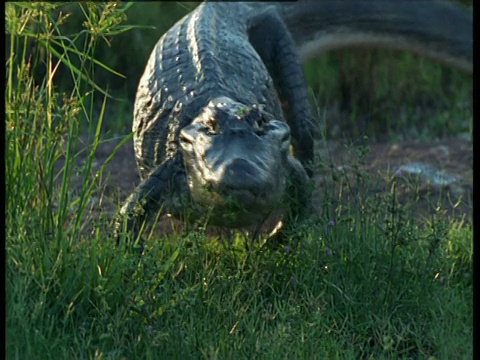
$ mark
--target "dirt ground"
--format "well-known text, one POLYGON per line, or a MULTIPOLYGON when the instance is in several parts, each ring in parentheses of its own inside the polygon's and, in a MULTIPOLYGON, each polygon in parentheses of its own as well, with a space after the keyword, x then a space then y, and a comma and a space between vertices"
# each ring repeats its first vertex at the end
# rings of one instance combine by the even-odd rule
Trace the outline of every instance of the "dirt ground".
MULTIPOLYGON (((400 202, 405 204, 415 202, 414 211, 419 218, 429 218, 441 205, 442 213, 447 217, 453 217, 466 222, 471 222, 473 209, 473 147, 471 142, 457 138, 447 138, 442 140, 419 141, 413 140, 395 143, 379 143, 369 144, 369 149, 363 159, 358 154, 358 147, 349 148, 338 142, 331 142, 320 151, 321 158, 331 158, 331 162, 336 173, 350 179, 352 186, 350 199, 354 199, 356 191, 366 191, 372 196, 379 193, 391 191, 392 179, 396 178, 397 182, 396 191, 400 202), (359 171, 367 175, 368 185, 358 188, 355 184, 356 175, 359 171)), ((317 176, 317 187, 321 189, 329 186, 328 176, 322 176, 322 170, 317 176)))
MULTIPOLYGON (((471 142, 457 138, 447 138, 442 140, 420 141, 414 140, 396 143, 376 143, 368 145, 369 149, 363 158, 358 156, 358 146, 346 146, 339 141, 321 142, 316 143, 317 156, 323 164, 315 174, 315 204, 322 204, 322 198, 326 193, 333 198, 338 198, 338 178, 348 179, 349 189, 349 196, 342 196, 343 201, 353 201, 358 191, 367 192, 369 197, 392 189, 387 183, 393 176, 402 177, 397 193, 401 202, 411 201, 413 194, 410 184, 417 179, 419 186, 416 191, 419 195, 417 204, 414 208, 420 218, 429 218, 442 198, 442 207, 444 215, 468 222, 472 220, 473 202, 472 198, 473 184, 473 147, 471 142), (368 174, 368 186, 356 186, 356 173, 368 174), (337 179, 334 183, 332 173, 337 179)), ((100 180, 101 186, 92 198, 91 209, 93 218, 111 219, 119 205, 133 190, 140 181, 136 166, 131 140, 119 150, 107 166, 100 180)), ((112 153, 119 140, 102 142, 98 148, 93 167, 95 173, 112 153)), ((180 226, 164 218, 159 227, 169 232, 172 226, 180 226)), ((74 178, 73 190, 80 191, 80 178, 74 178)), ((79 166, 84 159, 78 157, 79 166)))

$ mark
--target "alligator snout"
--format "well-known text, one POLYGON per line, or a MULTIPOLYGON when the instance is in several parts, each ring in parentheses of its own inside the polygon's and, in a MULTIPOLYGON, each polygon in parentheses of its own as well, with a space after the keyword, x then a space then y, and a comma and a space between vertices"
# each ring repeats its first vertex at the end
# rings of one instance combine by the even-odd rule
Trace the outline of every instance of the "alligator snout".
POLYGON ((240 158, 232 160, 218 170, 219 174, 212 179, 216 184, 220 191, 227 192, 231 190, 247 190, 255 194, 264 192, 270 183, 265 173, 265 169, 250 161, 240 158))

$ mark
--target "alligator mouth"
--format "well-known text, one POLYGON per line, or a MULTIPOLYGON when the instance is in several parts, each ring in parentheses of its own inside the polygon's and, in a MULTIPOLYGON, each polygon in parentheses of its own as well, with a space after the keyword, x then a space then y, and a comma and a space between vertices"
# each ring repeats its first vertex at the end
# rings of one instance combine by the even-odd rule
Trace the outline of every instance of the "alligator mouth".
POLYGON ((234 207, 236 203, 240 206, 247 207, 258 205, 259 207, 264 202, 265 196, 249 189, 240 189, 236 188, 234 189, 223 190, 221 196, 226 199, 225 203, 232 204, 234 207))
POLYGON ((254 206, 256 205, 261 206, 269 201, 272 196, 277 190, 270 184, 255 180, 247 180, 244 176, 242 181, 223 181, 219 183, 211 182, 207 181, 206 184, 207 194, 209 193, 216 199, 213 201, 218 201, 222 203, 227 203, 233 206, 237 203, 243 206, 254 206))
MULTIPOLYGON (((269 209, 275 206, 281 196, 283 188, 280 181, 277 183, 269 179, 265 176, 253 176, 251 172, 244 171, 241 175, 233 176, 227 176, 218 183, 210 183, 209 190, 217 196, 220 203, 229 208, 250 211, 260 211, 263 209, 269 209)), ((279 178, 272 175, 275 178, 279 178)))
POLYGON ((266 213, 272 210, 277 206, 280 200, 278 194, 273 189, 269 189, 269 191, 258 191, 258 189, 253 190, 246 188, 230 188, 219 193, 221 200, 218 208, 235 213, 253 212, 266 213))
POLYGON ((217 223, 229 227, 241 227, 264 221, 267 216, 278 207, 276 199, 266 197, 265 194, 257 194, 247 189, 229 189, 227 194, 220 194, 217 202, 213 206, 210 215, 212 224, 217 223))
POLYGON ((217 184, 210 183, 204 187, 204 191, 196 193, 195 200, 205 211, 208 216, 210 225, 223 226, 233 228, 247 226, 264 221, 267 216, 277 209, 281 208, 281 199, 283 196, 283 186, 250 186, 241 183, 233 184, 227 184, 223 183, 217 184))

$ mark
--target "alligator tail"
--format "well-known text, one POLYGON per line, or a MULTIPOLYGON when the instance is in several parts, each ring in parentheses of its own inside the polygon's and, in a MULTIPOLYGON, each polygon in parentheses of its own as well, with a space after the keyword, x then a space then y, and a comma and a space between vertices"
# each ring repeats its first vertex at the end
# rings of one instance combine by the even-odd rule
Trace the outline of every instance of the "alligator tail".
POLYGON ((442 1, 429 1, 345 0, 339 1, 314 0, 291 3, 275 3, 296 43, 300 58, 304 61, 330 50, 348 47, 371 47, 397 49, 415 53, 457 68, 471 74, 473 67, 473 18, 471 10, 457 3, 442 1))

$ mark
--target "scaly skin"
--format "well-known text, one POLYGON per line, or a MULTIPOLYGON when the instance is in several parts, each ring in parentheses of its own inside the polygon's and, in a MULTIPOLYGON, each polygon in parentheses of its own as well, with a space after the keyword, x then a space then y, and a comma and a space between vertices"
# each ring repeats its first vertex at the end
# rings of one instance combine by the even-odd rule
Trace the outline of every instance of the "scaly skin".
POLYGON ((293 3, 204 3, 178 22, 159 40, 152 53, 140 82, 136 96, 133 125, 135 154, 142 181, 122 207, 115 226, 118 235, 125 221, 127 230, 136 234, 142 223, 162 211, 190 221, 205 217, 210 224, 235 228, 260 224, 273 212, 279 210, 290 220, 309 212, 309 180, 307 174, 312 175, 314 121, 308 104, 306 86, 298 54, 305 58, 329 49, 345 46, 371 46, 396 48, 419 53, 467 71, 472 69, 472 13, 459 6, 444 2, 359 1, 346 0, 293 3))

